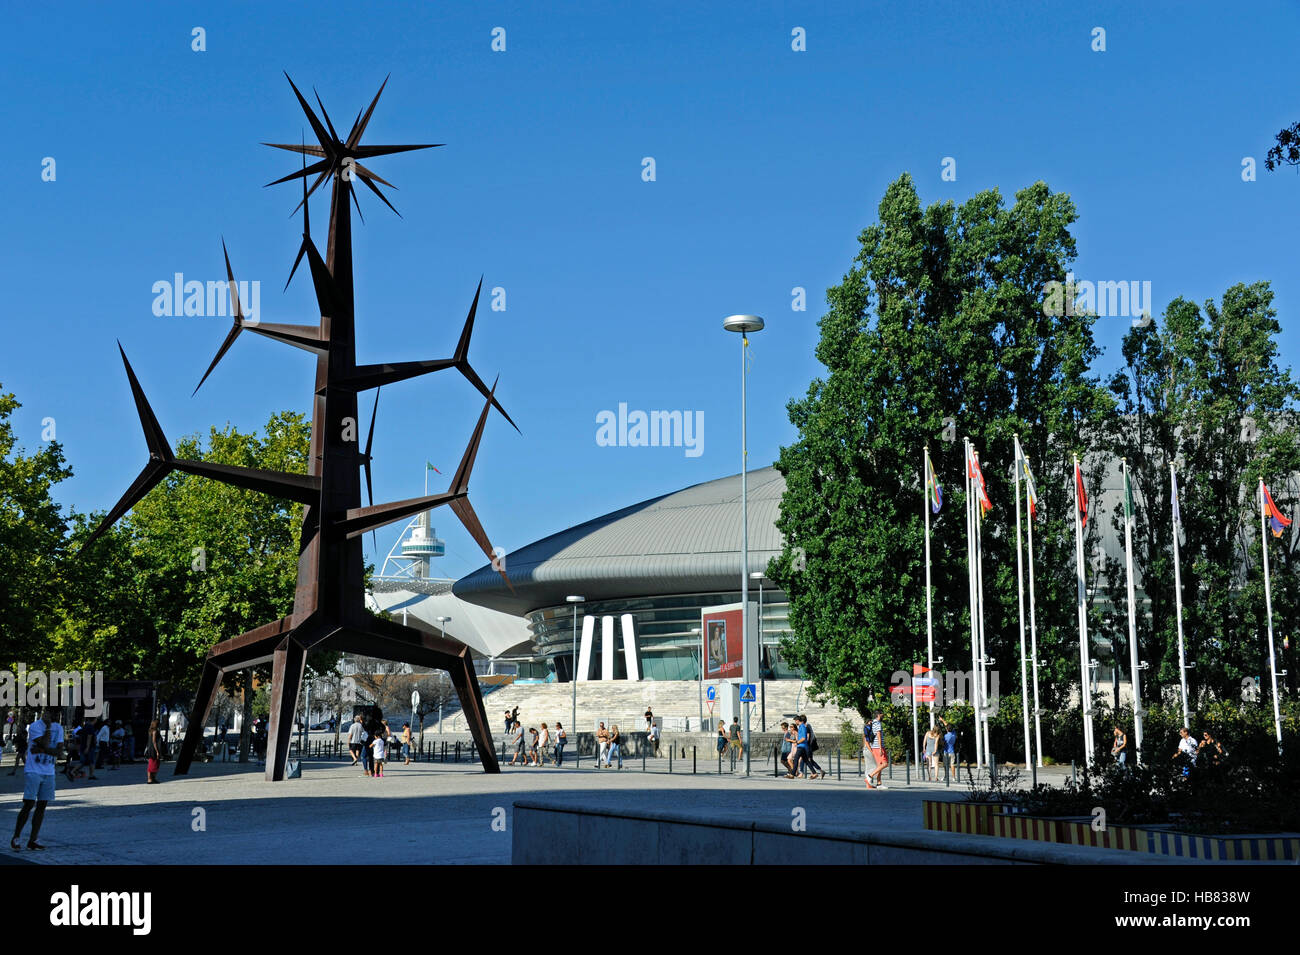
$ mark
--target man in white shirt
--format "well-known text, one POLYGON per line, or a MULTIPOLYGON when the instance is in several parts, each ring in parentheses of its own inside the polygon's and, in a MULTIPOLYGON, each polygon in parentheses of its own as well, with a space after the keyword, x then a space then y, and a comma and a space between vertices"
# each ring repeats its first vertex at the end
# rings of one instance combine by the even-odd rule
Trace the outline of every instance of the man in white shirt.
POLYGON ((97 749, 96 764, 96 768, 102 768, 109 754, 111 734, 107 721, 101 718, 96 735, 96 745, 97 749))
POLYGON ((1180 732, 1180 741, 1174 756, 1175 761, 1182 761, 1183 765, 1182 772, 1184 776, 1188 775, 1190 766, 1195 763, 1197 752, 1197 742, 1191 737, 1187 727, 1181 727, 1180 732))
POLYGON ((22 805, 11 842, 11 849, 20 849, 19 839, 29 816, 32 820, 31 834, 27 844, 28 850, 44 850, 37 840, 47 804, 55 798, 54 774, 57 747, 64 741, 64 733, 52 710, 47 707, 41 716, 28 727, 29 751, 25 766, 25 787, 22 805))

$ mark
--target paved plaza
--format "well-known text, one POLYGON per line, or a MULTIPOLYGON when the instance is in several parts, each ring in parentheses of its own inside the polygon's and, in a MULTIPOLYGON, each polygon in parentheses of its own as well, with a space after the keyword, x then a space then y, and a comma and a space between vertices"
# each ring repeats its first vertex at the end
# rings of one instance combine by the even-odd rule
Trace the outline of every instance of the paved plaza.
MULTIPOLYGON (((196 763, 187 777, 172 777, 170 763, 163 768, 160 785, 146 785, 143 764, 98 770, 98 781, 69 783, 62 775, 41 834, 46 853, 2 851, 6 860, 51 864, 509 864, 513 801, 541 795, 591 808, 672 809, 737 820, 789 823, 796 808, 805 810, 808 826, 923 832, 921 800, 941 795, 960 800, 966 786, 904 782, 901 767, 889 789, 870 793, 856 774, 857 763, 844 762, 844 779, 780 780, 754 766, 751 775, 690 771, 690 762, 676 761, 670 776, 666 759, 648 761, 649 772, 642 772, 640 759, 621 770, 594 770, 588 757, 580 769, 504 767, 500 775, 485 775, 477 765, 431 762, 390 766, 383 778, 368 778, 345 760, 307 760, 301 778, 274 784, 265 782, 260 764, 196 763)), ((9 777, 10 756, 0 772, 0 805, 8 838, 22 797, 23 773, 9 777)), ((1039 779, 1060 783, 1070 770, 1041 770, 1039 779)))

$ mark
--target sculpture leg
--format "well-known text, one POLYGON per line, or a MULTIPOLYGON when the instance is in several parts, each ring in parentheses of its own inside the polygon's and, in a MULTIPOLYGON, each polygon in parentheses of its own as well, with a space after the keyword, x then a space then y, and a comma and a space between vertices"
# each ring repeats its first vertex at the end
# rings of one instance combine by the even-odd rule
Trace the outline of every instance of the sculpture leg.
POLYGON ((216 695, 219 690, 223 672, 221 668, 210 659, 205 661, 189 724, 176 759, 174 775, 180 776, 188 773, 193 757, 203 736, 205 725, 216 695))
POLYGON ((291 636, 282 643, 273 653, 273 672, 272 676, 267 760, 265 777, 267 781, 283 781, 293 727, 293 718, 295 713, 298 693, 302 681, 306 656, 306 649, 291 636))
POLYGON ((448 671, 459 698, 460 703, 473 739, 477 746, 485 773, 499 773, 500 770, 494 750, 484 703, 469 651, 466 649, 456 665, 450 667, 448 671))

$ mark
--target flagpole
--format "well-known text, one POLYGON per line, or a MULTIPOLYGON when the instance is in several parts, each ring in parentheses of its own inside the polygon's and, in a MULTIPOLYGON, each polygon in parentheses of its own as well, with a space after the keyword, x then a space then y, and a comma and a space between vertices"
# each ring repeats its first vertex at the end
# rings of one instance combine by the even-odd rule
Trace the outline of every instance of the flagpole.
MULTIPOLYGON (((1036 757, 1038 768, 1043 766, 1041 727, 1041 713, 1039 699, 1038 674, 1038 659, 1036 639, 1036 626, 1033 547, 1033 520, 1032 515, 1028 523, 1027 533, 1029 578, 1029 599, 1030 621, 1031 653, 1034 687, 1034 714, 1036 757)), ((1027 496, 1029 492, 1028 485, 1026 491, 1027 496)))
POLYGON ((1261 514, 1261 547, 1263 556, 1264 579, 1266 602, 1266 611, 1268 642, 1275 728, 1279 754, 1282 752, 1282 741, 1273 630, 1272 619, 1270 569, 1267 538, 1268 532, 1264 501, 1265 491, 1262 477, 1259 486, 1259 495, 1261 514))
MULTIPOLYGON (((930 529, 930 501, 926 499, 930 493, 929 485, 931 470, 927 445, 924 450, 923 473, 923 483, 926 491, 923 497, 923 513, 925 524, 926 607, 927 631, 927 678, 934 679, 933 670, 934 666, 932 614, 930 529)), ((935 700, 931 698, 929 708, 929 725, 932 730, 935 725, 935 700)))
POLYGON ((1025 639, 1025 614, 1020 492, 1021 480, 1021 448, 1017 434, 1014 438, 1015 450, 1015 483, 1017 546, 1018 598, 1019 606, 1019 632, 1021 671, 1021 688, 1025 759, 1027 768, 1031 763, 1032 755, 1030 740, 1028 699, 1029 694, 1025 639))
POLYGON ((974 740, 976 769, 983 768, 982 743, 979 720, 980 700, 980 667, 975 580, 974 508, 978 506, 973 497, 972 488, 970 439, 964 438, 965 451, 966 511, 968 546, 968 585, 970 608, 972 671, 971 676, 974 716, 974 740))
POLYGON ((1173 533, 1173 550, 1174 556, 1176 611, 1179 657, 1180 682, 1183 720, 1183 725, 1190 729, 1183 625, 1182 594, 1178 532, 1180 523, 1180 511, 1177 499, 1178 492, 1175 465, 1172 461, 1170 465, 1171 482, 1173 533))
MULTIPOLYGON (((1131 484, 1126 457, 1122 461, 1124 481, 1126 574, 1131 681, 1133 704, 1135 759, 1139 766, 1142 761, 1143 737, 1139 657, 1137 638, 1134 575, 1132 553, 1132 529, 1134 518, 1131 491, 1131 484)), ((1118 711, 1118 699, 1115 707, 1118 711)))
POLYGON ((1080 646, 1081 678, 1080 688, 1082 708, 1086 766, 1091 770, 1094 760, 1091 707, 1090 674, 1085 600, 1086 588, 1081 513, 1081 501, 1079 493, 1082 477, 1077 454, 1073 457, 1074 467, 1074 492, 1075 500, 1074 515, 1076 539, 1077 606, 1080 646))
MULTIPOLYGON (((980 698, 979 725, 982 726, 984 747, 983 751, 986 765, 990 759, 989 729, 988 720, 985 710, 988 704, 989 694, 985 632, 983 578, 982 567, 982 522, 984 509, 981 502, 977 501, 976 520, 977 591, 979 612, 980 698)), ((978 452, 972 452, 978 469, 979 465, 978 452)), ((982 467, 976 472, 982 475, 982 467)))

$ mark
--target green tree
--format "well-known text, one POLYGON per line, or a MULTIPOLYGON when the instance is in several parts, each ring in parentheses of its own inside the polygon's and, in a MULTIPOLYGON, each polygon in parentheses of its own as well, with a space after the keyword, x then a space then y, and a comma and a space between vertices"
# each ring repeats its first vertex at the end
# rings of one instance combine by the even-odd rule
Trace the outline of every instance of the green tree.
MULTIPOLYGON (((1147 678, 1164 690, 1164 699, 1176 703, 1179 683, 1172 544, 1171 461, 1178 469, 1183 540, 1180 549, 1186 655, 1195 665, 1187 675, 1192 708, 1203 690, 1220 699, 1239 699, 1242 678, 1267 675, 1267 644, 1262 585, 1258 481, 1263 476, 1283 507, 1292 501, 1287 477, 1300 472, 1300 442, 1296 430, 1296 404, 1300 389, 1277 361, 1278 324, 1268 283, 1229 287, 1219 302, 1207 301, 1203 308, 1181 297, 1170 303, 1158 325, 1130 330, 1122 346, 1127 367, 1112 378, 1111 388, 1122 414, 1115 420, 1114 452, 1129 459, 1135 495, 1135 579, 1144 583, 1152 615, 1137 615, 1140 656, 1154 665, 1147 678)), ((1291 549, 1271 548, 1275 624, 1295 620, 1300 594, 1300 563, 1291 549)), ((1107 572, 1117 632, 1127 633, 1123 565, 1114 561, 1107 572)))
POLYGON ((859 254, 840 285, 829 289, 816 355, 829 372, 787 407, 799 440, 782 450, 777 466, 788 482, 778 523, 787 544, 768 572, 789 596, 793 635, 783 646, 790 660, 808 674, 815 693, 865 713, 873 698, 884 703, 890 674, 926 657, 921 455, 927 443, 944 488, 945 507, 932 524, 935 646, 947 670, 970 667, 961 435, 969 435, 980 453, 995 509, 984 523, 986 640, 1008 694, 1019 682, 1012 437, 1018 433, 1037 476, 1040 516, 1035 535, 1040 655, 1050 663, 1043 680, 1049 706, 1078 675, 1076 631, 1071 452, 1086 452, 1114 402, 1088 371, 1096 353, 1091 316, 1043 306, 1051 283, 1063 281, 1076 248, 1068 228, 1077 216, 1072 201, 1040 182, 1020 191, 1009 209, 996 190, 980 193, 958 207, 949 202, 922 208, 909 175, 891 184, 879 206, 879 222, 861 233, 859 254), (945 419, 951 419, 953 441, 944 441, 945 419))
POLYGON ((21 405, 14 395, 0 392, 0 664, 10 669, 20 661, 36 667, 48 654, 48 633, 55 614, 58 591, 58 566, 68 526, 52 493, 55 485, 71 475, 59 443, 51 440, 29 455, 18 444, 11 417, 21 405))
MULTIPOLYGON (((289 614, 293 607, 302 505, 175 472, 150 493, 117 526, 88 549, 75 548, 63 571, 67 583, 56 637, 55 662, 104 669, 110 677, 162 680, 164 695, 184 700, 195 685, 204 656, 217 643, 289 614)), ((255 468, 306 473, 310 427, 301 414, 285 412, 272 415, 262 435, 243 433, 232 427, 210 429, 206 448, 195 435, 179 441, 176 456, 255 468)), ((71 537, 76 544, 99 519, 78 518, 71 537)), ((227 689, 242 690, 242 676, 227 679, 227 689)))

